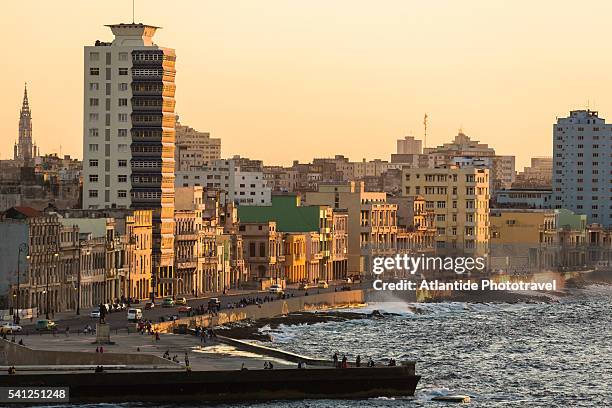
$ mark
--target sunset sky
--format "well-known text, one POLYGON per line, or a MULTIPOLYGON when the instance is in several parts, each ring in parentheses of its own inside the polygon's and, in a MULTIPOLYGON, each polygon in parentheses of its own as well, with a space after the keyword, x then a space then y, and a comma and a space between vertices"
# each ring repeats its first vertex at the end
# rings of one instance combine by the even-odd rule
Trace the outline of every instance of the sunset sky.
MULTIPOLYGON (((609 49, 611 35, 612 1, 591 1, 585 7, 574 1, 529 1, 293 0, 238 1, 226 0, 136 0, 136 21, 164 27, 156 33, 155 43, 177 49, 177 111, 183 123, 222 139, 222 156, 239 155, 262 159, 268 164, 290 164, 294 158, 303 161, 342 153, 354 160, 386 158, 395 150, 395 140, 409 134, 421 137, 424 112, 430 116, 428 145, 447 143, 461 126, 467 135, 493 146, 499 154, 516 154, 518 170, 527 164, 530 156, 551 155, 552 126, 556 116, 566 116, 571 109, 590 107, 612 121, 612 53, 609 49)), ((34 138, 43 153, 56 152, 82 157, 83 46, 113 39, 107 24, 132 21, 132 0, 80 1, 46 1, 4 2, 0 30, 3 39, 2 96, 0 103, 0 158, 12 158, 12 147, 18 133, 18 120, 24 82, 28 82, 34 138)))

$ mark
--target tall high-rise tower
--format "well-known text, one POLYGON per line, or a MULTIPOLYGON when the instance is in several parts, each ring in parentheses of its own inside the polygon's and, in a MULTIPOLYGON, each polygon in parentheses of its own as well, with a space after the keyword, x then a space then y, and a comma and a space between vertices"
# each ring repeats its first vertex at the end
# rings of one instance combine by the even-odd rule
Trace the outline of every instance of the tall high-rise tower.
POLYGON ((156 297, 172 294, 174 253, 174 199, 175 87, 175 50, 160 47, 153 43, 152 38, 158 27, 136 23, 109 25, 115 37, 111 43, 96 41, 95 46, 84 46, 84 104, 83 147, 84 151, 83 172, 83 207, 92 209, 103 208, 153 209, 153 274, 155 281, 151 283, 156 297))
POLYGON ((27 92, 27 84, 24 88, 24 95, 22 105, 20 112, 18 141, 15 143, 14 150, 14 159, 20 161, 25 165, 31 164, 32 158, 36 156, 36 149, 33 144, 32 135, 32 121, 27 92))
POLYGON ((607 227, 612 226, 612 207, 610 203, 612 196, 612 158, 610 154, 612 150, 612 141, 610 137, 612 130, 612 124, 607 124, 604 118, 598 116, 598 111, 586 110, 570 111, 569 117, 559 118, 553 126, 553 165, 552 172, 553 204, 556 209, 564 208, 580 214, 586 214, 588 223, 597 223, 607 227))

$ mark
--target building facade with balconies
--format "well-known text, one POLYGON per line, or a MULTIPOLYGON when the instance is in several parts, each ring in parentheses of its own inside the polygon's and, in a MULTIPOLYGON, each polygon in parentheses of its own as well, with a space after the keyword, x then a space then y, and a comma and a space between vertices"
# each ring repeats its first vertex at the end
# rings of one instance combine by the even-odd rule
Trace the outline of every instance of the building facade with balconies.
POLYGON ((136 23, 109 25, 115 37, 112 43, 97 41, 95 45, 85 47, 84 66, 84 122, 83 209, 122 208, 149 209, 153 211, 153 238, 152 251, 153 267, 151 296, 164 296, 173 292, 174 268, 174 153, 175 131, 174 95, 175 91, 175 50, 157 46, 152 39, 157 27, 136 23))
POLYGON ((488 250, 489 238, 489 170, 484 168, 446 166, 432 169, 409 168, 403 170, 402 185, 402 193, 406 196, 422 196, 425 200, 425 210, 430 210, 434 213, 436 252, 449 255, 460 255, 467 254, 478 256, 486 254, 488 250))

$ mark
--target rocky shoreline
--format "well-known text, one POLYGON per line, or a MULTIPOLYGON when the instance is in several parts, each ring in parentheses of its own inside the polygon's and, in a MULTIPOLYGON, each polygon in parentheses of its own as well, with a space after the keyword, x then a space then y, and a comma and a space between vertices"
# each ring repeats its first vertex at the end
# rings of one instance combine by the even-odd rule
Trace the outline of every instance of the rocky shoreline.
POLYGON ((272 340, 271 332, 278 330, 281 325, 305 325, 329 322, 340 322, 350 320, 369 318, 371 315, 363 313, 339 311, 318 311, 316 312, 301 312, 291 313, 285 316, 279 316, 254 320, 250 319, 227 324, 216 329, 218 333, 224 336, 237 339, 251 340, 255 340, 268 342, 272 340), (270 327, 265 332, 260 329, 270 327))

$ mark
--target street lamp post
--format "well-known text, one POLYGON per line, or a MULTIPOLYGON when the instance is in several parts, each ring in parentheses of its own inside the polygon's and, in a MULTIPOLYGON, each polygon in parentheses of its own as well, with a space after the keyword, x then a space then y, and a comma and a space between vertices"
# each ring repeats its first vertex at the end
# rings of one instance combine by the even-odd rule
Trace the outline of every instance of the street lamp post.
POLYGON ((16 304, 16 308, 14 316, 14 320, 15 324, 19 324, 19 318, 20 296, 20 264, 22 251, 26 253, 26 259, 30 258, 28 249, 29 248, 27 243, 21 243, 19 246, 17 262, 17 283, 16 304))
MULTIPOLYGON (((49 318, 49 311, 50 307, 49 296, 50 295, 49 288, 49 272, 50 268, 48 265, 47 269, 46 278, 46 314, 45 314, 47 321, 49 318)), ((58 265, 59 253, 57 252, 53 254, 53 258, 55 262, 56 268, 58 265)))
POLYGON ((135 243, 134 237, 132 231, 130 231, 129 234, 129 239, 128 246, 129 250, 128 257, 128 294, 127 301, 128 307, 131 307, 132 285, 131 277, 132 263, 133 250, 133 246, 135 243))

